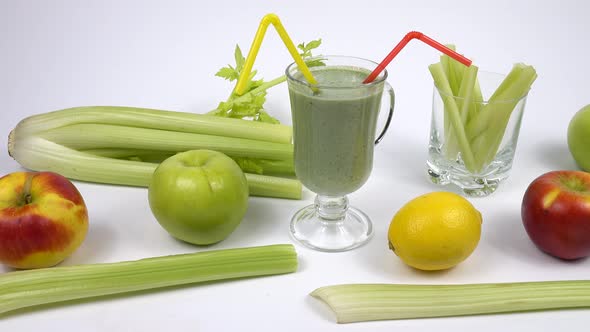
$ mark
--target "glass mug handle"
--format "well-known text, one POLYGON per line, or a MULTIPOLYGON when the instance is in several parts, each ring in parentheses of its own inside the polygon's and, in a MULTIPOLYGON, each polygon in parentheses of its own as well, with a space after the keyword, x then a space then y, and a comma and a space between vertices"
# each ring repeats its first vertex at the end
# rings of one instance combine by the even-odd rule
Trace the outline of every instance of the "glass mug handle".
POLYGON ((389 107, 389 111, 387 119, 384 128, 375 141, 375 145, 377 145, 383 138, 387 131, 389 126, 392 119, 395 102, 395 94, 393 89, 389 83, 385 82, 384 90, 386 90, 387 94, 384 94, 383 99, 387 99, 387 95, 389 95, 389 102, 388 100, 389 107))

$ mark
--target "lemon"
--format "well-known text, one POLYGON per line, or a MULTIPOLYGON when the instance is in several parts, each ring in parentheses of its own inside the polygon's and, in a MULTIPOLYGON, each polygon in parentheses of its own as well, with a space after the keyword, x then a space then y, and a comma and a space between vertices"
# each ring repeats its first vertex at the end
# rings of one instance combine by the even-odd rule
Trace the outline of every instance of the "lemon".
POLYGON ((467 200, 460 195, 448 192, 433 192, 415 198, 404 205, 395 215, 390 224, 388 232, 389 246, 402 261, 408 265, 421 270, 441 270, 453 267, 466 259, 475 249, 480 239, 482 218, 481 213, 467 200))

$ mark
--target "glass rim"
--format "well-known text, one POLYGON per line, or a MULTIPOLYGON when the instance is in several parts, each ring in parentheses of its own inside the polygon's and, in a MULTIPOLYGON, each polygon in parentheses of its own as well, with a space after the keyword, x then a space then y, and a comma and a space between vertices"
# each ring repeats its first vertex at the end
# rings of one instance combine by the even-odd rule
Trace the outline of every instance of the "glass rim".
MULTIPOLYGON (((516 98, 508 99, 503 99, 494 101, 494 103, 498 103, 519 102, 527 97, 530 91, 530 89, 529 89, 521 96, 516 98)), ((433 81, 433 85, 439 95, 443 96, 452 97, 453 99, 460 100, 464 100, 465 98, 443 92, 433 81)), ((488 71, 483 71, 479 70, 477 74, 482 73, 489 75, 489 74, 496 75, 500 77, 504 78, 508 75, 496 72, 488 71)), ((486 100, 484 100, 478 103, 482 104, 489 104, 489 98, 486 100)))
MULTIPOLYGON (((293 67, 295 67, 296 72, 301 72, 295 62, 290 63, 285 70, 286 77, 291 81, 292 81, 310 88, 333 89, 344 89, 365 88, 369 88, 379 84, 385 82, 388 76, 387 70, 385 69, 378 75, 376 79, 369 83, 363 83, 361 82, 357 84, 344 86, 334 86, 318 84, 310 84, 304 77, 301 79, 293 77, 290 72, 293 67)), ((371 60, 359 57, 354 56, 336 55, 319 55, 307 59, 307 60, 326 59, 330 58, 347 59, 358 60, 366 62, 372 64, 376 68, 379 64, 371 60)), ((356 67, 370 70, 371 73, 374 69, 370 69, 365 67, 357 66, 356 67)))

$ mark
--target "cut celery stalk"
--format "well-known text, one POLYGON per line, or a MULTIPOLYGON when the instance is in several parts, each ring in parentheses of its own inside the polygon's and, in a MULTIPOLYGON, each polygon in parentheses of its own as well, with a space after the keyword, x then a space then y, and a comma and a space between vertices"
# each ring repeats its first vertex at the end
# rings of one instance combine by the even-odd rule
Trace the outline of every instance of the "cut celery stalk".
MULTIPOLYGON (((511 70, 494 92, 492 96, 488 99, 488 103, 494 100, 510 100, 502 95, 508 91, 510 91, 510 86, 512 86, 513 82, 518 79, 521 75, 525 65, 521 64, 515 64, 511 70)), ((466 129, 469 140, 473 140, 487 129, 491 118, 495 115, 491 112, 485 111, 482 110, 473 120, 469 122, 466 129)), ((521 95, 516 97, 517 98, 523 95, 521 95)))
POLYGON ((458 95, 458 105, 460 110, 461 120, 464 127, 467 123, 469 115, 469 110, 474 103, 474 92, 477 75, 478 71, 478 67, 474 65, 470 65, 464 72, 465 74, 462 80, 460 89, 458 95))
POLYGON ((436 63, 429 66, 429 69, 434 80, 435 86, 438 88, 445 107, 445 114, 447 114, 451 123, 451 127, 456 134, 459 147, 465 165, 467 169, 473 172, 475 171, 474 166, 474 159, 472 151, 466 136, 457 105, 453 96, 451 89, 443 71, 443 67, 440 63, 436 63))
MULTIPOLYGON (((441 63, 443 65, 443 69, 448 79, 449 85, 452 91, 452 95, 456 96, 458 94, 461 83, 462 77, 462 71, 456 68, 456 64, 461 64, 447 55, 443 53, 440 57, 441 63)), ((456 51, 455 45, 451 44, 444 45, 454 51, 456 51)))
MULTIPOLYGON (((445 150, 444 152, 448 159, 455 159, 457 151, 457 146, 455 138, 452 134, 451 123, 450 118, 446 110, 443 115, 443 121, 445 140, 445 150)), ((454 95, 457 90, 457 81, 454 70, 450 62, 451 58, 445 54, 440 55, 440 61, 443 71, 451 89, 454 95)), ((446 46, 454 51, 456 50, 455 45, 451 44, 447 44, 446 46)))
POLYGON ((290 143, 292 139, 292 130, 290 126, 232 119, 199 114, 139 108, 112 106, 90 106, 72 108, 35 115, 22 120, 17 127, 18 131, 23 135, 30 135, 73 124, 106 124, 166 130, 172 131, 241 138, 281 143, 290 143))
POLYGON ((481 138, 474 140, 473 147, 477 163, 477 167, 481 168, 490 163, 494 158, 500 146, 513 111, 517 105, 530 89, 537 76, 535 69, 533 67, 522 64, 515 65, 517 76, 512 76, 510 81, 506 84, 503 82, 490 99, 488 103, 482 108, 481 114, 487 118, 488 123, 486 129, 480 134, 481 138))
MULTIPOLYGON (((293 145, 289 143, 278 143, 230 137, 189 133, 155 129, 103 124, 75 124, 44 131, 36 135, 61 145, 75 149, 118 148, 143 149, 156 151, 179 152, 196 149, 207 149, 219 151, 231 157, 244 157, 281 160, 293 158, 293 145)), ((246 120, 236 120, 246 122, 246 120)))
MULTIPOLYGON (((464 77, 462 77, 460 87, 455 99, 461 119, 462 126, 465 127, 467 121, 469 110, 473 102, 472 98, 476 76, 477 78, 478 66, 472 65, 464 71, 464 77)), ((451 126, 445 133, 445 140, 447 156, 451 159, 454 159, 459 151, 458 143, 455 132, 451 126)))
POLYGON ((364 321, 471 315, 571 308, 590 308, 590 281, 581 280, 579 281, 559 281, 483 284, 445 285, 406 285, 384 284, 350 284, 321 287, 313 291, 311 295, 323 301, 335 312, 338 323, 348 323, 364 321))
MULTIPOLYGON (((464 85, 464 75, 466 66, 455 60, 443 53, 440 58, 443 69, 452 91, 453 96, 463 97, 461 90, 464 85)), ((444 120, 445 146, 445 153, 448 159, 456 159, 459 150, 457 139, 452 127, 449 117, 447 116, 448 112, 445 111, 444 120)), ((444 45, 456 52, 456 46, 452 44, 444 45)), ((461 99, 457 99, 457 106, 461 112, 461 99)))
MULTIPOLYGON (((466 124, 467 124, 473 119, 478 116, 483 106, 483 102, 484 100, 480 84, 476 74, 473 92, 473 103, 471 103, 468 111, 466 124)), ((469 135, 468 138, 469 140, 469 135)))
MULTIPOLYGON (((148 187, 150 182, 152 174, 158 164, 129 160, 124 160, 102 157, 77 151, 36 136, 32 136, 16 139, 13 131, 9 138, 8 150, 10 155, 25 168, 37 171, 53 171, 71 179, 101 183, 148 187)), ((250 195, 294 199, 301 199, 302 185, 298 180, 245 173, 250 191, 250 195)))
POLYGON ((297 268, 297 255, 293 246, 289 244, 279 244, 266 246, 206 251, 195 253, 157 257, 125 262, 49 268, 5 273, 0 276, 0 314, 22 308, 51 303, 152 289, 211 281, 290 273, 295 272, 297 268))

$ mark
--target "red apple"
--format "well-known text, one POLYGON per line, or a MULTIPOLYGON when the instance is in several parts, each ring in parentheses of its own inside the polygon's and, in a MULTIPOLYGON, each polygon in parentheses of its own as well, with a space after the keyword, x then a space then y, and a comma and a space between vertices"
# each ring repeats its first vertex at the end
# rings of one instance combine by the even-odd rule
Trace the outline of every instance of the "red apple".
POLYGON ((83 241, 87 233, 88 227, 88 214, 83 198, 74 185, 66 178, 58 174, 50 172, 16 172, 0 178, 0 262, 15 268, 32 268, 49 267, 57 264, 62 261, 77 249, 83 241))
POLYGON ((538 248, 549 254, 562 259, 577 259, 590 255, 590 173, 578 171, 554 171, 543 174, 533 181, 526 190, 521 207, 521 215, 524 226, 529 236, 538 248))

